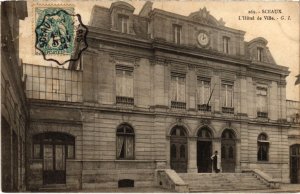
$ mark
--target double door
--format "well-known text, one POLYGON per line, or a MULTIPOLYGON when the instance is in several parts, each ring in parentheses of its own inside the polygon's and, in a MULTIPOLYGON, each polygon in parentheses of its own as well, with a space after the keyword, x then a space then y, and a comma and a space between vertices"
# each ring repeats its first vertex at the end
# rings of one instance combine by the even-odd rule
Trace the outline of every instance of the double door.
POLYGON ((235 157, 236 159, 236 154, 235 141, 231 139, 224 139, 226 140, 222 140, 221 151, 221 158, 222 172, 235 172, 235 168, 236 162, 235 157))
POLYGON ((175 138, 171 139, 171 159, 170 166, 171 164, 171 169, 175 170, 178 173, 183 173, 187 172, 187 139, 183 137, 183 138, 178 137, 180 138, 175 138))
POLYGON ((50 144, 44 144, 43 147, 43 180, 44 184, 64 184, 66 181, 66 146, 63 144, 54 144, 48 143, 50 144))

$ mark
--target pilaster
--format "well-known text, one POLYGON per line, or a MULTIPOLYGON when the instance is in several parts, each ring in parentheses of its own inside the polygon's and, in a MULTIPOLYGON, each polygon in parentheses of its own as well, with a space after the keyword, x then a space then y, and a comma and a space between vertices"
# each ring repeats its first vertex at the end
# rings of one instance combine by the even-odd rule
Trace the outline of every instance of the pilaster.
POLYGON ((196 173, 198 172, 197 165, 197 137, 190 137, 188 141, 189 154, 188 159, 188 173, 196 173))

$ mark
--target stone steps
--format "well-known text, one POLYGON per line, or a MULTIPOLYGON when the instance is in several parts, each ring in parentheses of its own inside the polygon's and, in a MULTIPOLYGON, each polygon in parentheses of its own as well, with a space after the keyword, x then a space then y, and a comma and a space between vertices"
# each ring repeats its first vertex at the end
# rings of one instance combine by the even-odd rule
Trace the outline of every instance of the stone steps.
POLYGON ((224 191, 245 190, 259 190, 268 189, 269 187, 259 180, 251 173, 217 173, 219 174, 211 173, 179 173, 179 175, 184 181, 187 185, 188 183, 190 192, 219 191, 224 191))

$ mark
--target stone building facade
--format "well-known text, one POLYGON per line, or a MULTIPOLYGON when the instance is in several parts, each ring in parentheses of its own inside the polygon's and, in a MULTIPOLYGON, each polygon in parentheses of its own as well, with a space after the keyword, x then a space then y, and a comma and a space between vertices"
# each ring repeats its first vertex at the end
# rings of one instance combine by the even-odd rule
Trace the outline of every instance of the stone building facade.
POLYGON ((19 58, 19 20, 24 20, 27 15, 27 9, 26 2, 2 2, 1 5, 1 80, 1 187, 3 192, 19 191, 23 191, 26 189, 25 184, 25 145, 26 141, 25 136, 27 125, 28 116, 26 100, 24 89, 24 80, 22 67, 22 63, 19 58))
MULTIPOLYGON (((155 169, 173 169, 179 173, 211 173, 210 157, 216 149, 220 153, 222 172, 240 172, 256 168, 285 183, 291 182, 289 146, 295 145, 299 148, 299 124, 287 121, 286 77, 289 73, 288 68, 275 63, 264 38, 256 38, 248 42, 244 41, 245 32, 227 27, 222 20, 217 20, 204 8, 187 16, 180 15, 152 8, 152 4, 147 2, 138 15, 134 14, 134 7, 124 2, 113 2, 110 8, 94 6, 89 26, 88 41, 89 48, 85 51, 79 62, 70 64, 69 69, 47 67, 25 64, 24 71, 27 76, 26 92, 30 105, 30 129, 27 134, 29 142, 26 148, 28 160, 28 188, 37 189, 49 184, 65 184, 67 188, 88 189, 109 188, 135 185, 137 187, 156 185, 155 169)), ((300 177, 298 171, 294 177, 300 177)), ((295 161, 299 162, 298 155, 295 161)))

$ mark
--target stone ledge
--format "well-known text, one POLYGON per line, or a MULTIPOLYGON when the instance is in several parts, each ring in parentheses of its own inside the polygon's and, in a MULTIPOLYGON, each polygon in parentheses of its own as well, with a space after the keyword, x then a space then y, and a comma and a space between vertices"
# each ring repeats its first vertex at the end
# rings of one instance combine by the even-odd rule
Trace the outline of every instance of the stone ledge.
POLYGON ((162 169, 160 170, 156 170, 155 174, 156 176, 157 184, 163 188, 168 189, 173 191, 182 193, 189 192, 188 184, 185 183, 181 178, 174 170, 168 169, 162 169))

